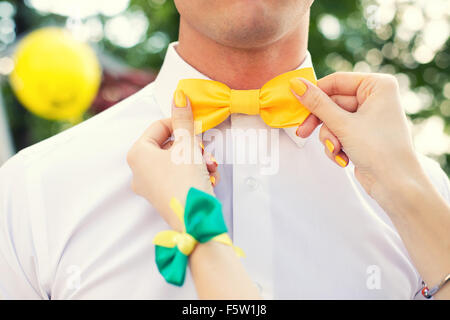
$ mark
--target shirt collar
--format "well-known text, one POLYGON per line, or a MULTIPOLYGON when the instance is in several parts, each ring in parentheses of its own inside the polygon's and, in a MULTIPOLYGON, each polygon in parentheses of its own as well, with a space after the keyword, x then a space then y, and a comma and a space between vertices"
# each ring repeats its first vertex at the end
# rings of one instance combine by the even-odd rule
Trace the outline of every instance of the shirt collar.
MULTIPOLYGON (((188 78, 197 79, 210 79, 183 60, 174 48, 179 42, 174 42, 169 45, 163 64, 159 73, 153 84, 155 98, 165 117, 170 117, 173 94, 178 84, 179 80, 188 78)), ((296 127, 292 127, 283 129, 290 138, 300 147, 304 146, 306 139, 301 138, 296 135, 296 127)), ((302 64, 297 69, 309 67, 313 67, 311 57, 309 52, 307 52, 306 57, 302 64)))

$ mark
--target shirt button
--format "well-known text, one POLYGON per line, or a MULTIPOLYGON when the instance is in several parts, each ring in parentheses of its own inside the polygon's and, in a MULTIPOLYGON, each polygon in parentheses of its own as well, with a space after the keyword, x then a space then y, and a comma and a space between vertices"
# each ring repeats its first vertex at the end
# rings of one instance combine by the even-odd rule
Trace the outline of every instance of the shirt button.
POLYGON ((258 185, 258 181, 254 178, 252 177, 248 177, 245 179, 245 183, 250 190, 255 190, 257 189, 259 184, 258 185))

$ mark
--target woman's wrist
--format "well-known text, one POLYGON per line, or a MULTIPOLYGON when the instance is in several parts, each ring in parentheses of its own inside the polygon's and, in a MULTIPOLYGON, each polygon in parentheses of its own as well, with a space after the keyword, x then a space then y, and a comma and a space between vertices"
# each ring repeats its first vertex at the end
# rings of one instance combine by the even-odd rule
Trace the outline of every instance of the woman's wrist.
MULTIPOLYGON (((448 237, 448 232, 450 224, 450 207, 446 200, 442 197, 426 174, 417 158, 411 161, 399 162, 403 167, 386 175, 386 179, 380 180, 376 187, 378 195, 374 197, 391 219, 403 241, 422 278, 430 288, 438 284, 450 270, 448 255, 449 242, 448 237)), ((435 298, 449 298, 450 288, 447 284, 447 288, 442 288, 435 298)))
POLYGON ((412 212, 417 206, 417 202, 419 201, 431 191, 434 191, 432 185, 422 167, 417 157, 415 155, 407 157, 402 161, 397 161, 400 165, 396 167, 392 166, 384 173, 377 180, 374 185, 374 189, 372 195, 375 199, 385 211, 392 215, 402 215, 412 212))
POLYGON ((197 289, 198 297, 202 299, 261 299, 259 291, 248 275, 232 247, 228 246, 212 241, 204 243, 199 243, 190 256, 190 268, 197 289))
POLYGON ((390 216, 394 220, 398 218, 407 218, 416 213, 423 213, 424 210, 429 211, 431 207, 440 210, 446 210, 448 206, 437 191, 432 183, 423 169, 421 164, 415 154, 404 161, 397 161, 401 166, 394 167, 375 183, 373 197, 379 204, 390 216))
POLYGON ((209 259, 220 255, 225 256, 231 256, 234 258, 238 259, 238 258, 232 247, 224 245, 220 243, 213 241, 209 241, 204 243, 198 243, 193 251, 190 256, 190 260, 194 260, 198 258, 198 259, 202 260, 205 258, 209 259))
MULTIPOLYGON (((163 216, 170 227, 174 230, 179 232, 183 232, 184 228, 183 222, 174 214, 173 209, 170 205, 170 200, 166 204, 162 210, 163 210, 165 214, 163 216)), ((186 202, 186 200, 190 187, 184 190, 180 190, 172 195, 180 204, 184 209, 186 202)), ((214 190, 207 190, 207 188, 202 189, 198 188, 197 189, 206 193, 214 197, 216 197, 214 190)), ((151 203, 150 199, 146 199, 151 203)))

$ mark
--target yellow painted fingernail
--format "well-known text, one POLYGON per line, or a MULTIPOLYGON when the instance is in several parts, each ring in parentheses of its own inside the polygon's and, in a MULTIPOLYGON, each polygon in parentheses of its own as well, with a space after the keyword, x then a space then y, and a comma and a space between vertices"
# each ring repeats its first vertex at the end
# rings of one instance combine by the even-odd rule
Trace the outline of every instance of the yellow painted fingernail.
POLYGON ((294 78, 290 80, 290 85, 291 87, 297 95, 301 96, 306 92, 307 88, 307 87, 304 82, 297 78, 294 78))
POLYGON ((343 167, 343 168, 347 166, 347 161, 344 160, 341 156, 337 155, 335 158, 336 162, 342 167, 343 167))
POLYGON ((328 150, 332 153, 333 153, 334 149, 335 148, 333 144, 330 140, 326 139, 325 144, 328 150))
POLYGON ((216 182, 216 178, 214 176, 210 176, 210 180, 213 187, 214 187, 216 182))
POLYGON ((203 152, 204 152, 205 148, 203 143, 201 142, 200 141, 200 146, 203 152))
POLYGON ((178 107, 186 107, 186 97, 183 91, 181 90, 176 90, 174 98, 175 102, 175 106, 178 107))

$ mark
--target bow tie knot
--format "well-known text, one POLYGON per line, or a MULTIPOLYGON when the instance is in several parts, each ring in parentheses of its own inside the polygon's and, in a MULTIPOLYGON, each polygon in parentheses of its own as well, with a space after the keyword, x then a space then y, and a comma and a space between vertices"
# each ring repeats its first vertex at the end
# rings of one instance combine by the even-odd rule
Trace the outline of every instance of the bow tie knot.
POLYGON ((189 234, 185 232, 182 233, 179 233, 176 237, 175 241, 177 244, 178 249, 184 254, 187 256, 189 256, 195 247, 198 241, 189 234))
POLYGON ((236 90, 230 89, 230 113, 239 113, 251 115, 256 115, 260 113, 260 104, 259 99, 260 91, 259 89, 255 90, 236 90))

